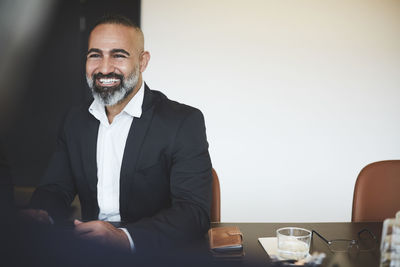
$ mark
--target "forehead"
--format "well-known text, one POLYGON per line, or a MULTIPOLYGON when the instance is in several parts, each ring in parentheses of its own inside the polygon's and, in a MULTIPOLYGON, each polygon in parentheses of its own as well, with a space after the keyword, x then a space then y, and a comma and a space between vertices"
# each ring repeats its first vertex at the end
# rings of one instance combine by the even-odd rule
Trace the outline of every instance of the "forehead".
POLYGON ((89 41, 88 46, 89 49, 93 48, 97 48, 106 51, 111 49, 120 48, 127 50, 133 50, 135 47, 135 29, 127 26, 115 24, 102 24, 94 28, 89 37, 89 41))

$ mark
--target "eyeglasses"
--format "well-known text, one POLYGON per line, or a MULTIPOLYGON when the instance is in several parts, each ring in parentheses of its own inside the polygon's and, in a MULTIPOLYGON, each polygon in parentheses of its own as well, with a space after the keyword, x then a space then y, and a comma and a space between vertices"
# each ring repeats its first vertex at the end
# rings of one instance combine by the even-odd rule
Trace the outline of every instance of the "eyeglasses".
POLYGON ((365 228, 358 232, 358 240, 351 239, 353 240, 347 239, 338 239, 328 240, 320 234, 314 230, 312 230, 312 238, 315 234, 319 237, 325 242, 326 242, 329 249, 333 252, 345 252, 354 253, 372 251, 377 247, 378 242, 376 237, 370 230, 365 228))

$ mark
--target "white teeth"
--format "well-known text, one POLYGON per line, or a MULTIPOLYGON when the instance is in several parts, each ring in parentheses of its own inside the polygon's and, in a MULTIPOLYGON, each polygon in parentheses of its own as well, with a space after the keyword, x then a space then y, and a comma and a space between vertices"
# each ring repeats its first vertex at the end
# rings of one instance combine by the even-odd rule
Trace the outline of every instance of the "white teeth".
POLYGON ((118 79, 112 79, 114 78, 106 79, 103 78, 98 80, 103 84, 111 84, 115 82, 117 82, 120 80, 118 79))

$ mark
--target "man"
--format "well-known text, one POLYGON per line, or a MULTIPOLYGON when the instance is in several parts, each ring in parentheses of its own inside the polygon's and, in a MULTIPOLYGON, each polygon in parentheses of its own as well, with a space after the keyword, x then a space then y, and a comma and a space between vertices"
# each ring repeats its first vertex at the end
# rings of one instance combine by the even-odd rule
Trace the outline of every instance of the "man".
POLYGON ((99 21, 91 32, 89 39, 86 68, 87 81, 95 99, 90 106, 72 109, 67 115, 59 136, 57 149, 39 186, 32 197, 30 214, 45 222, 62 220, 66 218, 67 210, 77 193, 81 203, 83 222, 75 220, 74 234, 84 239, 94 240, 127 250, 141 251, 191 240, 201 237, 209 229, 212 184, 211 168, 203 116, 199 110, 167 99, 161 92, 150 90, 142 80, 142 73, 146 68, 150 58, 150 53, 144 50, 144 39, 141 30, 124 17, 118 16, 108 16, 99 21), (122 221, 124 228, 115 228, 109 221, 122 221))

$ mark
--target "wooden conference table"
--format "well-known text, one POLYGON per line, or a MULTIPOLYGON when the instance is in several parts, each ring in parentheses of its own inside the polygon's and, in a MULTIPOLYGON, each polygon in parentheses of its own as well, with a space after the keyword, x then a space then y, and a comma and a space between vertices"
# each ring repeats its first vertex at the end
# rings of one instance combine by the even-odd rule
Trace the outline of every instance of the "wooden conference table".
POLYGON ((266 263, 270 261, 269 257, 257 239, 260 237, 275 237, 277 228, 292 226, 316 231, 329 240, 342 238, 347 239, 357 239, 357 234, 362 228, 367 228, 378 238, 378 244, 376 249, 371 252, 361 252, 355 257, 350 257, 348 253, 331 253, 326 243, 316 236, 314 236, 311 244, 310 253, 316 251, 323 252, 327 255, 322 266, 346 266, 375 267, 379 266, 380 253, 379 252, 379 247, 382 228, 382 223, 374 222, 369 223, 212 223, 212 227, 229 226, 237 225, 242 232, 244 237, 243 244, 245 255, 241 260, 243 262, 243 266, 250 265, 255 262, 260 263, 264 262, 266 263))
MULTIPOLYGON (((334 267, 338 266, 373 267, 378 267, 380 258, 379 251, 379 247, 382 228, 382 223, 374 223, 212 223, 211 227, 230 226, 238 226, 242 232, 244 236, 243 246, 245 255, 239 259, 223 259, 221 265, 217 264, 214 266, 268 266, 270 259, 258 240, 259 237, 275 237, 277 228, 290 226, 299 227, 311 230, 315 230, 329 240, 342 238, 349 239, 357 239, 357 234, 362 228, 367 228, 378 238, 378 246, 374 251, 366 252, 361 252, 355 257, 347 253, 338 253, 334 254, 330 251, 325 242, 314 235, 311 245, 311 253, 315 251, 324 252, 327 256, 322 266, 334 267)), ((38 255, 33 258, 38 263, 48 262, 48 251, 53 251, 52 255, 52 259, 59 259, 58 263, 65 264, 62 266, 78 266, 69 263, 94 261, 104 263, 103 260, 109 260, 118 259, 113 253, 99 253, 90 247, 85 246, 90 243, 76 243, 71 232, 72 227, 57 231, 57 227, 49 232, 43 231, 49 229, 39 228, 42 232, 34 231, 24 231, 15 241, 12 232, 7 242, 1 242, 0 244, 7 245, 5 248, 13 249, 13 245, 9 246, 8 243, 14 240, 21 248, 2 260, 7 262, 7 259, 14 263, 17 260, 30 263, 32 260, 32 255, 38 255), (42 233, 47 233, 44 238, 42 233)), ((180 251, 175 255, 170 255, 173 257, 177 256, 178 260, 183 255, 187 255, 186 260, 193 261, 192 255, 200 260, 204 260, 208 263, 221 260, 211 258, 211 254, 208 249, 208 242, 206 238, 188 246, 185 254, 180 251)), ((125 263, 129 263, 127 266, 132 266, 130 256, 125 263)), ((200 263, 196 266, 212 266, 212 264, 203 264, 200 263)), ((153 252, 149 255, 157 261, 158 257, 154 257, 153 252)), ((117 223, 118 228, 124 224, 117 223)), ((126 266, 114 264, 109 266, 126 266)), ((58 265, 46 265, 49 266, 60 266, 58 265)), ((44 266, 42 265, 31 265, 34 266, 44 266)))

